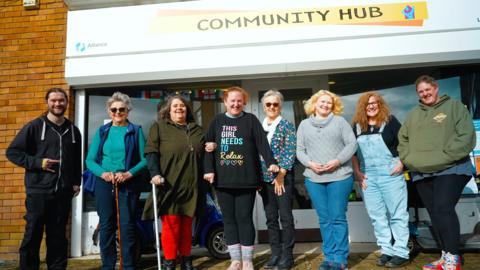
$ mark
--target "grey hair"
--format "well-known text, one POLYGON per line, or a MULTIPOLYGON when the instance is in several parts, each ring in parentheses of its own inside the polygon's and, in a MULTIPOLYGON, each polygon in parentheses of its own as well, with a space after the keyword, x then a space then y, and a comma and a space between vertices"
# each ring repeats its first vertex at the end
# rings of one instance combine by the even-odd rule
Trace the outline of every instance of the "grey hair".
POLYGON ((284 101, 284 98, 281 92, 275 89, 271 89, 264 93, 264 94, 261 99, 262 105, 267 97, 273 96, 277 97, 280 101, 280 106, 282 106, 284 101))
POLYGON ((107 100, 106 105, 106 110, 108 111, 111 105, 115 102, 123 102, 126 106, 128 111, 131 111, 133 108, 131 104, 130 97, 127 95, 120 92, 116 92, 107 100))

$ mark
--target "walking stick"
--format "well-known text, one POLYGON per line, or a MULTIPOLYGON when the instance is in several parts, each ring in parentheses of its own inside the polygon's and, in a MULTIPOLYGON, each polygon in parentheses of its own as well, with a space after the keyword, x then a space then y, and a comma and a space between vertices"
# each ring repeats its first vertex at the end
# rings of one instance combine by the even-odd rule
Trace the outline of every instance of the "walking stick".
POLYGON ((157 201, 156 192, 156 186, 153 182, 152 184, 153 201, 154 207, 154 220, 156 245, 157 257, 158 269, 161 270, 161 265, 160 246, 159 236, 158 219, 157 201))
POLYGON ((119 248, 120 266, 119 270, 123 270, 123 266, 122 249, 121 235, 120 220, 119 208, 118 193, 119 195, 118 187, 117 183, 114 184, 115 192, 116 211, 117 215, 117 223, 118 241, 119 248))

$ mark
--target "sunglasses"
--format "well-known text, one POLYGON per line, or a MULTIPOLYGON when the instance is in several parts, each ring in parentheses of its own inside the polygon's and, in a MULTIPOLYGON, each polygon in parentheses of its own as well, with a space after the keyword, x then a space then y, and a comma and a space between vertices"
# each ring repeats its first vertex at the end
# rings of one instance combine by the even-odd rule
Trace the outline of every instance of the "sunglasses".
POLYGON ((124 113, 128 110, 124 107, 120 107, 118 108, 112 107, 114 108, 110 108, 110 112, 115 113, 113 114, 117 113, 117 111, 120 113, 124 113))
POLYGON ((269 102, 265 103, 266 108, 267 107, 271 107, 271 106, 275 107, 275 108, 279 106, 279 103, 272 103, 269 102))

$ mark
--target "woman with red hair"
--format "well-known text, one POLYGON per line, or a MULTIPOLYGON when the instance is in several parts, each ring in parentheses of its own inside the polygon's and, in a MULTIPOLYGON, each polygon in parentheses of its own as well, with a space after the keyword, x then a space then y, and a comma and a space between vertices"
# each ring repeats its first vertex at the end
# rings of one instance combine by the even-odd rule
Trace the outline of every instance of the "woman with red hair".
POLYGON ((260 156, 265 160, 266 166, 270 172, 278 172, 279 169, 273 156, 264 130, 256 116, 243 110, 248 100, 248 93, 240 87, 230 87, 224 93, 223 98, 226 112, 218 115, 212 120, 206 134, 206 141, 217 145, 213 152, 206 153, 205 162, 205 172, 204 179, 215 184, 219 203, 223 216, 226 241, 231 259, 231 264, 227 270, 254 270, 252 261, 255 235, 255 230, 253 222, 253 210, 256 193, 262 182, 262 173, 260 156))
POLYGON ((393 268, 403 266, 409 262, 409 252, 407 245, 409 237, 407 203, 407 189, 403 172, 403 165, 399 158, 397 149, 398 143, 397 135, 401 125, 397 119, 393 116, 383 98, 377 92, 367 92, 360 97, 356 107, 356 111, 352 120, 354 132, 357 138, 358 147, 357 154, 353 158, 353 167, 356 178, 363 190, 365 206, 372 221, 378 246, 380 246, 382 255, 377 261, 377 266, 384 266, 393 268))

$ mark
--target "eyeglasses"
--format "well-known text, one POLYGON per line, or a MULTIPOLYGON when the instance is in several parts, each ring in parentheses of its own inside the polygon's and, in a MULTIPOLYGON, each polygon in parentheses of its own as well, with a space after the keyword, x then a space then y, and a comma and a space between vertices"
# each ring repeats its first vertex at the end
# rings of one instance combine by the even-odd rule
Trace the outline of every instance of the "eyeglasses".
POLYGON ((369 102, 371 103, 367 103, 367 107, 370 106, 378 106, 378 102, 369 102))
POLYGON ((272 103, 269 102, 265 103, 266 108, 267 107, 271 107, 271 106, 275 107, 275 108, 279 106, 279 103, 272 103))
POLYGON ((114 113, 113 114, 117 113, 117 111, 120 113, 124 113, 128 110, 124 107, 123 107, 115 108, 117 107, 112 107, 111 109, 110 107, 110 112, 114 113))

